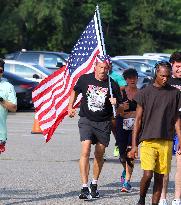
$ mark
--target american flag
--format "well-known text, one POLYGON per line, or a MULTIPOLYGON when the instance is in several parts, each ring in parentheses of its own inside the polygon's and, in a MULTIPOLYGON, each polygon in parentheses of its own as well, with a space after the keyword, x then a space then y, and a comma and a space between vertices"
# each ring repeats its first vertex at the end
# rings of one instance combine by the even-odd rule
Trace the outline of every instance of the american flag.
MULTIPOLYGON (((34 104, 36 113, 35 114, 35 118, 39 120, 40 127, 47 142, 50 140, 53 134, 57 127, 63 119, 68 113, 67 111, 68 107, 69 98, 72 90, 79 77, 83 74, 93 72, 95 59, 98 54, 103 54, 103 52, 101 44, 101 40, 98 27, 97 9, 93 18, 88 25, 78 41, 74 47, 69 57, 67 65, 60 69, 56 71, 45 79, 37 86, 33 92, 32 97, 34 104)), ((75 106, 79 104, 77 101, 75 106)))

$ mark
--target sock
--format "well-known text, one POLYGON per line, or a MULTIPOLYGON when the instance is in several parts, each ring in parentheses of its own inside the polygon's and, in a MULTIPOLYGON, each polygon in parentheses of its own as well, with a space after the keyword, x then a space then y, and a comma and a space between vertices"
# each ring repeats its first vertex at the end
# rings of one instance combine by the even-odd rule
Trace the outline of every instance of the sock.
POLYGON ((92 184, 97 184, 97 181, 99 180, 92 179, 92 184))
POLYGON ((88 184, 83 184, 82 187, 84 188, 88 187, 88 184))
POLYGON ((138 202, 140 205, 145 205, 145 197, 141 196, 140 197, 140 198, 138 202))

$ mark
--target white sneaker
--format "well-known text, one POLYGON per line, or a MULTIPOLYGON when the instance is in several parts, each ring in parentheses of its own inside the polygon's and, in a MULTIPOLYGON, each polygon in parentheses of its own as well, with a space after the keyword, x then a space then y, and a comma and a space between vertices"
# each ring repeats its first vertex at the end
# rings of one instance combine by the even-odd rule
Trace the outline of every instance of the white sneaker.
POLYGON ((181 205, 181 199, 175 199, 172 201, 172 205, 181 205))
POLYGON ((157 205, 168 205, 167 200, 165 199, 160 199, 159 204, 157 205))

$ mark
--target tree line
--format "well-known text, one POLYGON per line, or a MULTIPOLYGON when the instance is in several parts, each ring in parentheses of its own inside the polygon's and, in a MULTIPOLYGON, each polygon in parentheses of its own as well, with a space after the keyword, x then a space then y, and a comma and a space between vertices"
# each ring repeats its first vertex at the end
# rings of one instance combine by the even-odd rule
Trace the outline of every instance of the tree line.
POLYGON ((69 53, 86 26, 93 16, 97 4, 99 4, 107 54, 111 55, 142 54, 145 52, 172 52, 176 50, 181 50, 181 0, 0 0, 1 11, 0 16, 0 55, 3 56, 4 54, 24 48, 28 50, 42 50, 63 51, 69 53))

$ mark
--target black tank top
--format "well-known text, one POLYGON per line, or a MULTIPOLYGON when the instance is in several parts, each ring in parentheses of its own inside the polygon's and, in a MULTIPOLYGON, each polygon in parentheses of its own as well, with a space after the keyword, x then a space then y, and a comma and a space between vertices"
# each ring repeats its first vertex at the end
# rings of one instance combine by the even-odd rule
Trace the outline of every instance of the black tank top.
POLYGON ((122 90, 123 98, 123 102, 128 101, 129 105, 129 109, 125 110, 125 112, 134 111, 136 111, 137 104, 135 100, 129 100, 128 98, 125 90, 122 90))

